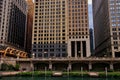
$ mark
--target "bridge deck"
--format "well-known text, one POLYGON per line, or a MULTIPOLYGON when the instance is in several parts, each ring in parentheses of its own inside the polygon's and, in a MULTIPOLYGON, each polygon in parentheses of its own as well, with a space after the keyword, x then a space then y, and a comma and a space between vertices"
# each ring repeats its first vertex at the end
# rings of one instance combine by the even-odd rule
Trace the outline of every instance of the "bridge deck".
POLYGON ((20 59, 14 58, 1 58, 0 60, 13 61, 89 61, 87 62, 92 61, 120 61, 120 58, 18 58, 20 59))

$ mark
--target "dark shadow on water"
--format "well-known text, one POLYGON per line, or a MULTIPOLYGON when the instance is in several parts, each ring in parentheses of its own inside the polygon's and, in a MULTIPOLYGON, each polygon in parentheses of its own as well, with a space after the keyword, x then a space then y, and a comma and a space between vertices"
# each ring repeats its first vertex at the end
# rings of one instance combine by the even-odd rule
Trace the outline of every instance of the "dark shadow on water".
POLYGON ((80 77, 45 77, 47 78, 43 77, 2 77, 0 80, 46 80, 44 79, 49 80, 120 80, 118 77, 118 79, 112 78, 94 78, 80 77))

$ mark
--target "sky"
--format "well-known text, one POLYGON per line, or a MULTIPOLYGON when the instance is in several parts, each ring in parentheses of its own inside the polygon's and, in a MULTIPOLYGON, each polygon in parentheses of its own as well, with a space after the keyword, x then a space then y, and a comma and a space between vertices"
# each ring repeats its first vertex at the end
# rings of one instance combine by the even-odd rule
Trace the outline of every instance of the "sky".
POLYGON ((88 4, 89 12, 89 27, 92 28, 93 28, 93 19, 92 6, 92 0, 88 0, 88 2, 89 6, 88 4))
POLYGON ((92 0, 88 0, 88 4, 92 4, 92 0))

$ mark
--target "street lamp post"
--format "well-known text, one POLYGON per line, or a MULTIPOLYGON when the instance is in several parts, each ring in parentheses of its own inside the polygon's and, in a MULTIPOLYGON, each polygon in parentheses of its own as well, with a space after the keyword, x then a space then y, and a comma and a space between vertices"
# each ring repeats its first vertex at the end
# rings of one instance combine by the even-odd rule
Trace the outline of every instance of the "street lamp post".
POLYGON ((33 52, 32 56, 33 60, 35 58, 35 54, 33 52))
POLYGON ((2 63, 2 53, 0 53, 0 77, 1 79, 1 75, 2 63))
MULTIPOLYGON (((34 73, 34 66, 32 61, 31 60, 31 64, 32 74, 32 79, 35 80, 33 79, 34 73)), ((33 52, 32 54, 32 59, 36 58, 35 57, 35 54, 33 52)))
POLYGON ((107 67, 105 67, 105 71, 106 77, 107 79, 107 73, 108 75, 107 71, 107 67))
POLYGON ((46 72, 47 68, 45 66, 45 80, 46 80, 46 72))
POLYGON ((70 73, 69 69, 70 70, 69 66, 67 69, 68 76, 68 80, 69 80, 70 73))
POLYGON ((82 52, 78 51, 79 55, 79 57, 81 57, 81 53, 82 52))
POLYGON ((78 51, 78 53, 79 53, 81 58, 83 58, 83 55, 81 51, 78 51))
POLYGON ((43 58, 45 58, 45 54, 47 54, 47 52, 43 52, 42 57, 43 58))
POLYGON ((17 58, 18 60, 20 55, 18 54, 17 54, 17 58))
POLYGON ((81 65, 81 77, 83 77, 83 67, 81 65))
MULTIPOLYGON (((0 69, 1 71, 1 66, 2 62, 1 57, 2 59, 2 54, 0 52, 0 69)), ((1 76, 1 75, 0 74, 0 76, 1 76)))

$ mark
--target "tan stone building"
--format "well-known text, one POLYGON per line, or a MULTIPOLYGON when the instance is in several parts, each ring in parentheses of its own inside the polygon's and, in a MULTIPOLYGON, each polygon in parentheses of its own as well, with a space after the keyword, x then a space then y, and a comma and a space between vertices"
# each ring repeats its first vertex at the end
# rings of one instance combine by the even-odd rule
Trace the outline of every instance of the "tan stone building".
POLYGON ((34 9, 35 7, 34 14, 33 28, 32 41, 32 52, 36 54, 34 55, 37 57, 76 57, 89 57, 90 55, 90 47, 89 36, 88 17, 88 0, 35 0, 35 4, 34 9))
POLYGON ((95 47, 96 55, 99 56, 103 56, 116 57, 120 57, 120 45, 119 47, 120 43, 120 0, 93 0, 93 8, 94 22, 95 38, 95 47))

